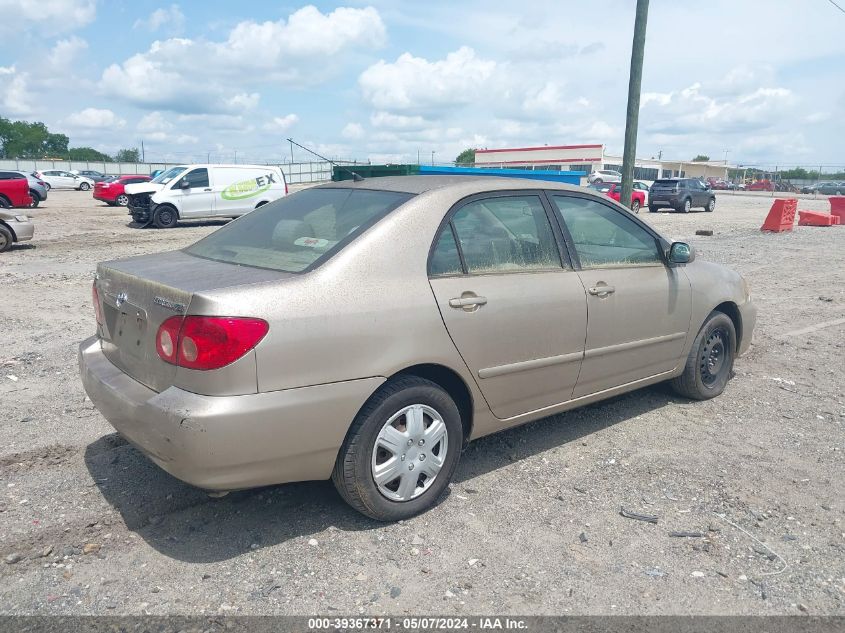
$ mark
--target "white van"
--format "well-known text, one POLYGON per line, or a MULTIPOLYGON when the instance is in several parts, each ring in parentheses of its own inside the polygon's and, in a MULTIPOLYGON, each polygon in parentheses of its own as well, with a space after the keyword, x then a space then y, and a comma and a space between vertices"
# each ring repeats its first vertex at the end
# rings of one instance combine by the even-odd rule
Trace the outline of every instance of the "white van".
POLYGON ((145 226, 151 223, 160 228, 172 228, 181 219, 194 219, 225 217, 234 218, 288 194, 287 184, 280 168, 275 166, 243 165, 196 164, 171 167, 148 182, 127 185, 124 190, 129 196, 128 210, 135 222, 145 226))

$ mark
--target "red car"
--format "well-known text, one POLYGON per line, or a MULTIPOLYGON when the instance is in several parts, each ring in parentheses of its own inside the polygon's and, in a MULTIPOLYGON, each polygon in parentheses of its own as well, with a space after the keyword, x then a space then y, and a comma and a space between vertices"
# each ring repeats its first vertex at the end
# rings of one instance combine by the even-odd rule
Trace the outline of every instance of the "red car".
MULTIPOLYGON (((604 194, 620 203, 622 187, 620 183, 594 183, 589 187, 604 194)), ((631 211, 634 213, 639 213, 640 208, 645 205, 645 192, 640 190, 634 189, 632 192, 632 198, 631 211)))
POLYGON ((128 195, 125 192, 125 185, 150 181, 151 177, 147 175, 121 175, 96 183, 93 189, 93 198, 103 201, 112 206, 127 206, 129 201, 128 195))
POLYGON ((32 199, 29 193, 29 185, 26 177, 19 173, 13 172, 0 172, 0 207, 6 208, 13 207, 30 207, 32 203, 32 199))
POLYGON ((758 180, 746 186, 746 191, 774 191, 775 187, 774 183, 769 180, 766 179, 762 180, 758 180))

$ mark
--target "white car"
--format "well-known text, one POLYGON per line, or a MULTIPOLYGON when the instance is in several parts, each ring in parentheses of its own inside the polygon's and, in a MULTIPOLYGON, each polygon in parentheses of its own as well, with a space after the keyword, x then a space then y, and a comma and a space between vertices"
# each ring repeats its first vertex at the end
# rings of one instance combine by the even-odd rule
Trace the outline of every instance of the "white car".
POLYGON ((645 197, 643 205, 645 207, 647 207, 649 203, 649 194, 650 184, 645 181, 635 180, 632 184, 632 189, 638 191, 642 191, 645 197))
POLYGON ((37 172, 41 180, 47 184, 48 190, 53 189, 66 188, 84 191, 88 191, 93 188, 95 183, 92 179, 62 170, 46 170, 37 172))
POLYGON ((613 170, 596 170, 588 175, 588 181, 590 184, 597 183, 617 183, 621 182, 622 175, 620 172, 613 170))
POLYGON ((181 219, 197 219, 222 217, 234 218, 286 195, 288 190, 283 172, 278 166, 194 164, 172 167, 148 182, 127 185, 124 190, 129 196, 129 211, 135 223, 146 226, 152 223, 159 228, 172 228, 181 219))

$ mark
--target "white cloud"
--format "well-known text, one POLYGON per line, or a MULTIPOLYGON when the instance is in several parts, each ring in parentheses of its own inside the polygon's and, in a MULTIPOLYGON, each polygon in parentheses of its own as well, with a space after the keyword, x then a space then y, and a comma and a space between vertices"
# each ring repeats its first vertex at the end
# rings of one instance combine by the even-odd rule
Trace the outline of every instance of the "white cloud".
POLYGON ((96 129, 103 128, 120 128, 125 126, 126 122, 115 114, 112 110, 93 108, 89 107, 77 112, 75 112, 66 117, 65 123, 73 127, 80 128, 96 129))
POLYGON ((0 109, 5 115, 28 116, 33 112, 32 97, 28 89, 28 74, 18 72, 15 66, 5 67, 0 66, 0 74, 3 78, 3 88, 0 92, 0 109))
POLYGON ((145 19, 137 19, 132 28, 144 28, 153 31, 157 31, 163 27, 165 31, 176 33, 181 32, 184 26, 185 21, 185 17, 178 4, 174 4, 167 8, 158 8, 145 19))
POLYGON ((41 35, 51 35, 71 31, 85 26, 93 21, 96 15, 96 0, 0 0, 0 15, 4 16, 0 24, 0 31, 15 33, 22 28, 33 28, 41 35))
POLYGON ((371 126, 378 128, 399 129, 406 130, 410 129, 417 130, 431 126, 431 122, 426 120, 421 116, 409 116, 394 114, 382 111, 378 111, 371 114, 370 119, 371 126))
POLYGON ((381 60, 364 71, 359 78, 359 85, 366 100, 375 107, 384 110, 408 110, 421 111, 431 108, 442 108, 470 103, 483 98, 483 89, 491 79, 497 67, 496 62, 479 58, 472 48, 462 47, 456 51, 449 53, 443 60, 431 61, 404 52, 393 64, 381 60))
POLYGON ((71 67, 77 60, 79 54, 88 48, 88 43, 83 39, 77 36, 72 36, 69 38, 57 41, 51 50, 48 56, 49 65, 54 69, 63 69, 71 67))
POLYGON ((281 117, 274 117, 269 123, 265 124, 264 129, 271 131, 276 131, 283 132, 289 129, 299 121, 299 117, 295 114, 291 113, 281 117))
POLYGON ((111 64, 103 73, 98 87, 106 94, 141 106, 187 112, 232 112, 257 105, 259 95, 247 89, 281 81, 286 87, 312 85, 325 79, 338 65, 337 57, 358 50, 372 50, 385 42, 385 26, 375 8, 339 8, 324 14, 313 6, 306 6, 292 13, 287 19, 259 23, 250 20, 239 23, 230 31, 226 40, 217 42, 200 39, 174 38, 154 42, 148 51, 134 55, 120 64, 111 64), (234 97, 229 97, 234 88, 240 92, 234 97))
POLYGON ((168 119, 160 111, 153 111, 143 116, 137 125, 137 130, 140 132, 147 132, 166 131, 173 128, 173 123, 168 119))
POLYGON ((363 138, 365 135, 365 131, 362 125, 354 122, 350 122, 345 125, 341 132, 341 136, 348 139, 355 140, 363 138))

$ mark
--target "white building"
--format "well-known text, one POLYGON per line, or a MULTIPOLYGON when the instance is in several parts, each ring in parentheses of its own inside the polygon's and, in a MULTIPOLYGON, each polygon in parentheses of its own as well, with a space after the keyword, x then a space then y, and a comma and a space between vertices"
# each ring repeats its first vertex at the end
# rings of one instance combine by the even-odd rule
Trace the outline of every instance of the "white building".
MULTIPOLYGON (((492 149, 477 149, 475 155, 475 165, 479 167, 494 167, 562 171, 582 171, 586 174, 599 169, 622 170, 622 156, 607 154, 604 144, 587 144, 585 145, 569 145, 492 149)), ((726 161, 715 161, 699 162, 676 160, 636 158, 635 162, 634 179, 652 181, 660 178, 683 177, 718 178, 727 179, 729 166, 726 161)))

